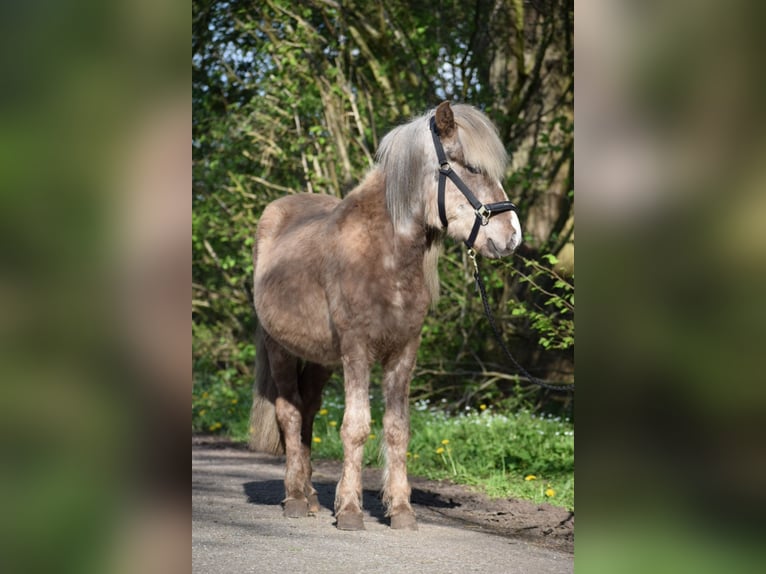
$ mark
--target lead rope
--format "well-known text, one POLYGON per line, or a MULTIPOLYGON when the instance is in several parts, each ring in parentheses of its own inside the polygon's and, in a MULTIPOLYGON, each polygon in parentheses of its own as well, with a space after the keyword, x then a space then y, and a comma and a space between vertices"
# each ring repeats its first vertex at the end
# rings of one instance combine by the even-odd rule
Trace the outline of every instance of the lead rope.
POLYGON ((563 385, 555 385, 544 382, 533 376, 517 362, 506 346, 498 329, 489 305, 485 287, 480 274, 476 257, 476 253, 474 249, 469 249, 468 254, 473 264, 474 270, 474 278, 480 293, 486 315, 496 340, 506 356, 515 366, 530 382, 543 388, 558 392, 568 392, 573 393, 575 389, 574 383, 563 385))

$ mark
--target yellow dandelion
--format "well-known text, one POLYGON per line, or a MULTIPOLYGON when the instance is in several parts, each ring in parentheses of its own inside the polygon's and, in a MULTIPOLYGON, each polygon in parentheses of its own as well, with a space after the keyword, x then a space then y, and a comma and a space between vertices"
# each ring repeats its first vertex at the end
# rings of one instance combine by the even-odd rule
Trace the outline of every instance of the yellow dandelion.
POLYGON ((480 404, 479 407, 479 409, 483 411, 487 409, 487 405, 485 404, 480 404))
POLYGON ((199 412, 199 416, 204 416, 207 412, 207 410, 205 409, 203 409, 199 412))
POLYGON ((376 437, 376 435, 374 434, 370 434, 369 437, 369 439, 375 439, 376 437))
POLYGON ((407 458, 411 458, 412 457, 412 453, 411 452, 407 452, 406 455, 407 458))
POLYGON ((448 445, 450 441, 447 439, 443 439, 441 442, 442 445, 448 445))
POLYGON ((420 456, 420 455, 416 453, 417 454, 414 454, 412 458, 414 459, 412 460, 415 460, 421 457, 420 456))
POLYGON ((222 423, 218 422, 215 422, 209 426, 209 430, 212 431, 214 431, 221 428, 222 427, 222 423))
POLYGON ((337 421, 333 420, 332 420, 327 424, 332 427, 336 427, 337 425, 337 421))
POLYGON ((545 495, 548 497, 554 497, 556 493, 556 491, 555 490, 551 488, 547 488, 545 491, 545 495))
POLYGON ((531 474, 526 476, 525 476, 524 480, 526 481, 530 481, 538 479, 537 478, 535 475, 531 474))
POLYGON ((231 404, 234 405, 238 403, 238 399, 236 398, 235 398, 231 400, 231 404))
POLYGON ((314 443, 321 443, 322 441, 322 439, 320 437, 314 436, 312 440, 313 440, 314 443))
POLYGON ((320 410, 319 413, 320 416, 324 416, 327 415, 329 411, 326 409, 324 408, 320 410))
POLYGON ((201 398, 206 399, 204 398, 208 398, 209 395, 210 394, 206 391, 202 393, 201 398))
POLYGON ((446 450, 442 447, 440 447, 436 449, 436 453, 439 454, 443 454, 445 451, 446 450))

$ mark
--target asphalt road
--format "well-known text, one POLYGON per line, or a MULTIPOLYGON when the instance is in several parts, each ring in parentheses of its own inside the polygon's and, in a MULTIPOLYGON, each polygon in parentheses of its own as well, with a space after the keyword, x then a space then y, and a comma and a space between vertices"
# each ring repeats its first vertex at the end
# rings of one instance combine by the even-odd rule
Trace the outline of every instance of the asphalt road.
POLYGON ((192 550, 193 572, 202 574, 247 573, 304 573, 362 574, 373 573, 460 574, 474 572, 485 574, 556 574, 573 572, 573 554, 539 546, 516 538, 486 533, 445 517, 432 509, 415 506, 419 522, 418 532, 391 530, 382 515, 382 510, 371 491, 365 490, 365 532, 337 531, 331 509, 336 477, 315 472, 314 478, 323 508, 317 516, 301 519, 283 519, 280 503, 284 468, 282 459, 231 448, 213 448, 205 445, 192 447, 192 550))

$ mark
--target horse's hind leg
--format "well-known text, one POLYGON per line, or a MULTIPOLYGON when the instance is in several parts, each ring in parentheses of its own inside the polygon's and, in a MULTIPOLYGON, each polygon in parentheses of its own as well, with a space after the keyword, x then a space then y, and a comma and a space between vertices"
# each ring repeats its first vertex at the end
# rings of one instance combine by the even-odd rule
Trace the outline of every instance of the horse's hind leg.
POLYGON ((265 337, 271 371, 277 388, 277 397, 275 402, 276 414, 284 438, 286 461, 284 515, 293 518, 306 516, 308 512, 308 503, 304 490, 307 474, 303 459, 301 434, 302 428, 302 402, 298 386, 298 360, 270 337, 265 337))
POLYGON ((407 476, 406 452, 410 436, 409 391, 412 370, 414 366, 419 340, 415 340, 401 351, 387 360, 384 365, 383 389, 385 400, 385 412, 383 420, 385 443, 386 465, 383 492, 383 500, 387 510, 386 514, 391 518, 391 527, 395 529, 418 529, 414 512, 410 504, 410 487, 407 476))
POLYGON ((321 405, 321 397, 322 391, 332 372, 319 364, 311 363, 306 363, 299 377, 299 390, 302 402, 302 423, 301 436, 302 446, 301 450, 302 462, 305 469, 306 479, 304 487, 304 493, 308 502, 308 512, 312 514, 319 511, 319 504, 317 492, 311 482, 312 470, 310 457, 312 444, 314 418, 321 405))

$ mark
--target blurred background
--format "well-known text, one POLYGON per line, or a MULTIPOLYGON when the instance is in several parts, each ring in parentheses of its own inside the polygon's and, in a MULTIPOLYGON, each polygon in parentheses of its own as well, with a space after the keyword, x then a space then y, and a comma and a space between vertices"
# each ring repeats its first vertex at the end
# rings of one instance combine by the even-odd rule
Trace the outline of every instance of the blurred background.
POLYGON ((689 2, 637 3, 585 0, 576 9, 577 141, 576 183, 579 213, 578 411, 577 462, 579 525, 576 559, 577 572, 713 572, 756 571, 761 563, 763 528, 758 519, 763 509, 766 462, 762 433, 766 402, 762 358, 766 312, 766 230, 759 218, 766 203, 766 173, 763 116, 764 77, 758 61, 764 45, 756 24, 762 12, 750 3, 689 2))
MULTIPOLYGON (((484 266, 506 332, 523 363, 548 380, 574 380, 572 315, 546 304, 533 289, 556 274, 573 288, 573 184, 579 199, 578 423, 577 572, 748 572, 760 567, 766 458, 761 437, 766 406, 762 368, 766 239, 760 216, 765 206, 761 8, 744 2, 682 1, 643 3, 583 0, 576 5, 543 1, 454 4, 296 2, 204 3, 158 2, 56 2, 40 0, 0 6, 0 236, 0 411, 2 526, 0 550, 4 572, 176 572, 189 571, 188 426, 192 366, 214 386, 247 378, 247 241, 266 196, 305 188, 341 194, 366 169, 379 139, 390 127, 446 98, 478 104, 495 120, 513 158, 505 189, 523 210, 527 250, 505 264, 484 266), (572 55, 576 47, 577 168, 573 172, 572 55), (192 28, 192 102, 188 94, 189 23, 192 28), (231 318, 220 305, 223 298, 236 307, 231 318), (188 315, 189 278, 192 282, 192 322, 188 315)), ((439 323, 428 324, 424 347, 446 352, 424 356, 421 393, 438 392, 471 357, 460 345, 464 333, 479 338, 481 363, 497 362, 480 320, 459 250, 452 246, 442 262, 444 315, 458 331, 438 333, 439 323), (450 315, 466 309, 476 320, 450 315)), ((570 409, 565 400, 534 394, 541 408, 570 409)), ((514 372, 500 371, 498 392, 515 390, 514 372)), ((463 373, 478 394, 484 373, 463 373)), ((454 405, 474 398, 452 389, 454 405)))
POLYGON ((188 402, 190 383, 188 297, 191 274, 188 239, 191 177, 189 154, 191 108, 188 71, 189 7, 185 2, 62 2, 37 0, 0 4, 0 254, 0 444, 0 496, 3 518, 0 522, 0 570, 7 572, 176 572, 189 571, 188 402))

